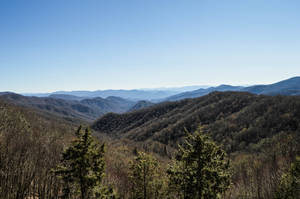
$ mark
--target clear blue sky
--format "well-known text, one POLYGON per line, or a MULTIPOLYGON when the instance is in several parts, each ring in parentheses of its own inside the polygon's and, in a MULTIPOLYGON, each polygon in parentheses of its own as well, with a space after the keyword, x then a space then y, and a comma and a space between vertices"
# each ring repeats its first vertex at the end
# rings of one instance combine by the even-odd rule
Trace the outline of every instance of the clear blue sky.
POLYGON ((205 85, 231 84, 236 85, 264 83, 271 83, 294 76, 300 76, 300 0, 205 0, 134 0, 46 0, 1 0, 0 8, 0 91, 29 92, 46 92, 58 90, 80 90, 149 88, 166 86, 205 85))

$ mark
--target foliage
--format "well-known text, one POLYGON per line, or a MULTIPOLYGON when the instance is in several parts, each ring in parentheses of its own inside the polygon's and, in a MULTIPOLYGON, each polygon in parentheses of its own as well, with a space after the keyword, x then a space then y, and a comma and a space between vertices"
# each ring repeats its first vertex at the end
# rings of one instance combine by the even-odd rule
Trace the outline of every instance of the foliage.
POLYGON ((288 132, 291 136, 296 136, 300 129, 300 100, 299 96, 260 96, 247 93, 227 92, 215 92, 203 97, 192 99, 188 99, 176 102, 168 102, 155 105, 148 108, 123 114, 116 114, 110 113, 98 119, 92 126, 93 129, 101 133, 105 133, 113 137, 124 138, 139 142, 143 147, 157 152, 157 147, 152 143, 159 143, 163 145, 159 150, 163 151, 165 146, 176 148, 184 136, 184 128, 191 132, 196 131, 200 123, 209 133, 211 138, 215 141, 223 145, 227 153, 231 153, 240 151, 253 152, 261 152, 265 147, 261 141, 265 139, 270 139, 282 132, 288 132))
POLYGON ((289 171, 282 176, 279 187, 277 193, 276 197, 279 199, 293 199, 300 198, 300 157, 296 157, 296 159, 294 163, 292 163, 290 168, 289 171))
POLYGON ((168 171, 170 189, 180 198, 189 199, 200 198, 198 199, 220 198, 221 194, 225 192, 229 188, 230 182, 229 162, 224 151, 206 136, 202 134, 200 130, 192 134, 187 133, 184 144, 180 146, 176 158, 168 171))
POLYGON ((96 198, 106 198, 104 195, 111 192, 106 191, 101 184, 104 174, 104 168, 105 164, 104 159, 104 144, 100 146, 94 141, 91 135, 89 128, 82 130, 82 127, 79 127, 76 133, 77 139, 74 140, 67 150, 63 153, 63 157, 61 165, 55 170, 56 175, 60 176, 64 182, 65 186, 63 190, 64 194, 64 198, 69 198, 78 194, 80 194, 81 199, 96 198))
POLYGON ((67 98, 72 96, 65 95, 67 96, 56 95, 48 97, 41 97, 43 98, 35 97, 23 96, 18 94, 12 93, 2 93, 0 96, 0 100, 4 100, 13 104, 35 109, 50 114, 58 116, 62 119, 80 122, 90 122, 102 115, 109 112, 114 112, 121 113, 126 111, 131 108, 134 104, 134 102, 124 99, 117 97, 109 97, 105 99, 100 97, 88 99, 71 100, 67 98))
POLYGON ((53 198, 57 198, 60 191, 61 183, 51 174, 50 170, 56 166, 59 161, 59 156, 63 148, 63 145, 68 143, 69 135, 73 130, 73 124, 62 121, 50 115, 40 113, 25 108, 19 107, 0 101, 0 198, 12 199, 13 198, 29 198, 34 197, 42 199, 53 198))
POLYGON ((165 186, 164 188, 165 183, 163 177, 160 173, 160 167, 158 162, 152 155, 142 152, 138 152, 138 153, 134 160, 130 162, 130 171, 129 176, 132 183, 131 188, 130 199, 145 199, 164 198, 165 190, 165 186))
POLYGON ((109 136, 113 139, 117 138, 117 142, 130 140, 129 144, 150 152, 154 152, 167 159, 172 156, 173 152, 182 141, 185 134, 184 128, 191 132, 195 131, 200 123, 207 134, 217 143, 221 144, 223 149, 229 154, 233 166, 232 170, 233 176, 231 189, 226 193, 228 198, 273 198, 277 188, 282 171, 286 169, 295 156, 300 154, 300 100, 299 96, 273 96, 253 95, 248 93, 230 92, 215 92, 203 97, 194 99, 189 99, 176 102, 169 102, 158 104, 148 108, 124 114, 107 114, 95 122, 92 127, 101 134, 105 134, 109 136))
MULTIPOLYGON (((224 92, 226 93, 215 93, 199 98, 158 104, 144 109, 122 114, 108 114, 101 118, 93 124, 93 128, 99 131, 98 138, 106 143, 107 151, 100 157, 106 162, 99 185, 87 188, 91 198, 115 198, 115 190, 121 198, 127 199, 133 195, 134 185, 132 168, 141 163, 132 158, 141 150, 148 153, 154 152, 156 158, 152 157, 158 169, 152 167, 155 171, 147 190, 155 189, 159 190, 158 198, 177 198, 183 195, 179 185, 175 180, 169 182, 165 178, 167 166, 178 144, 182 144, 180 150, 187 150, 184 140, 184 127, 190 132, 195 132, 200 123, 205 132, 228 153, 230 157, 232 176, 230 189, 226 191, 224 198, 238 198, 249 199, 260 198, 271 199, 276 197, 284 198, 295 190, 295 174, 291 175, 291 163, 296 166, 295 157, 300 155, 300 97, 266 96, 261 96, 244 93, 224 92), (156 186, 162 183, 162 187, 156 186), (166 187, 169 183, 170 189, 166 187)), ((21 107, 0 101, 0 198, 21 198, 58 199, 62 195, 64 187, 69 189, 72 198, 79 198, 81 193, 79 184, 74 177, 72 182, 66 184, 51 172, 60 162, 63 148, 74 147, 74 142, 79 142, 79 137, 74 139, 74 128, 78 126, 77 119, 67 119, 68 115, 63 114, 53 115, 50 107, 46 103, 50 102, 59 105, 59 101, 48 99, 40 100, 32 98, 38 109, 21 107), (44 110, 50 108, 50 111, 44 110)), ((176 171, 183 177, 182 173, 187 172, 179 160, 180 154, 182 159, 184 153, 179 153, 170 170, 176 171)), ((70 168, 70 161, 60 163, 61 168, 70 168)), ((16 101, 25 99, 17 95, 10 95, 16 101)), ((73 114, 69 111, 62 108, 54 111, 66 111, 66 114, 73 114)), ((91 139, 94 144, 101 152, 101 146, 97 145, 95 140, 91 139)), ((83 129, 80 134, 85 134, 83 129)), ((143 183, 137 183, 138 187, 143 183)))

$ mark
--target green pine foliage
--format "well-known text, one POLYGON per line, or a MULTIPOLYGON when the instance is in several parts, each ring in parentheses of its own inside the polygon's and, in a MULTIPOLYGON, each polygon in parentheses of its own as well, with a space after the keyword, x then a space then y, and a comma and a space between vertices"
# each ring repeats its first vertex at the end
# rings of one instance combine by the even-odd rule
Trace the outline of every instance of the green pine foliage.
POLYGON ((99 198, 113 198, 112 190, 107 190, 102 184, 102 180, 104 176, 104 172, 105 166, 104 157, 105 147, 103 143, 100 147, 91 136, 91 132, 89 128, 84 129, 83 131, 82 127, 79 127, 76 133, 77 138, 73 141, 71 145, 63 154, 63 158, 60 166, 56 169, 55 174, 61 177, 65 185, 63 191, 63 198, 76 198, 79 194, 81 199, 99 198), (110 195, 110 197, 105 196, 110 195))
POLYGON ((161 198, 165 198, 165 182, 163 178, 163 174, 161 172, 159 163, 152 155, 142 152, 137 152, 137 156, 130 162, 129 173, 129 177, 131 181, 131 185, 130 198, 133 199, 148 199, 161 198))
POLYGON ((300 157, 298 156, 295 161, 296 162, 292 163, 290 168, 288 172, 284 174, 283 174, 276 196, 277 199, 295 199, 300 198, 300 157))
POLYGON ((229 162, 224 151, 206 136, 201 133, 201 131, 198 131, 193 134, 187 133, 184 144, 179 146, 179 149, 175 160, 168 170, 169 182, 169 187, 176 197, 184 199, 209 199, 220 198, 222 193, 223 193, 229 188, 230 182, 229 162))

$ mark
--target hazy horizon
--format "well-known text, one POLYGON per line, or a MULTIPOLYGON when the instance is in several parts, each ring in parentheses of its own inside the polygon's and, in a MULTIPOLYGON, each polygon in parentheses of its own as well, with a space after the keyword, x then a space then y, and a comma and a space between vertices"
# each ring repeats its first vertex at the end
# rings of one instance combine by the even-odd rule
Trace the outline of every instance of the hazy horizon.
POLYGON ((56 90, 52 90, 39 92, 32 91, 34 92, 28 91, 22 92, 18 92, 11 90, 0 90, 0 92, 11 92, 20 94, 24 94, 28 95, 33 94, 46 94, 60 92, 79 92, 83 91, 94 92, 96 91, 121 90, 127 91, 132 90, 151 91, 163 91, 178 90, 186 88, 186 89, 191 90, 189 91, 195 90, 198 88, 202 88, 217 87, 222 85, 239 86, 246 87, 258 85, 267 85, 275 83, 292 78, 296 77, 300 77, 298 76, 294 76, 286 79, 282 79, 274 82, 266 83, 259 83, 259 82, 252 84, 225 84, 223 83, 215 85, 192 85, 174 86, 170 86, 142 88, 116 88, 98 89, 92 90, 92 89, 64 90, 60 89, 56 90), (194 87, 196 87, 196 89, 191 89, 194 87))
MULTIPOLYGON (((165 91, 178 90, 186 88, 188 91, 192 91, 197 89, 202 88, 217 87, 222 85, 239 86, 246 87, 258 85, 267 85, 280 82, 281 81, 287 80, 287 79, 283 79, 275 82, 273 82, 266 84, 259 83, 253 84, 248 84, 236 85, 228 84, 208 85, 193 85, 169 87, 163 87, 143 88, 131 88, 125 89, 119 88, 113 89, 107 88, 109 89, 105 89, 87 90, 89 89, 83 90, 55 90, 47 92, 16 92, 14 93, 30 95, 31 94, 46 94, 60 92, 85 92, 85 91, 89 92, 104 91, 108 91, 110 90, 115 91, 119 90, 126 91, 132 90, 149 91, 165 91), (191 89, 194 87, 198 87, 199 88, 191 89)), ((1 92, 12 92, 14 91, 10 91, 6 90, 8 91, 0 91, 1 92)), ((295 77, 299 77, 300 76, 289 77, 288 79, 293 78, 295 77)))

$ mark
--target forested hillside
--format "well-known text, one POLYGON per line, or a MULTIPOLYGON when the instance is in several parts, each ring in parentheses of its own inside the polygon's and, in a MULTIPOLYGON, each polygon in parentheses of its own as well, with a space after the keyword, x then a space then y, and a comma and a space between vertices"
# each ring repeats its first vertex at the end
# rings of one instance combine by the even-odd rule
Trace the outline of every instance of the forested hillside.
POLYGON ((184 135, 184 131, 195 131, 200 125, 206 129, 215 140, 224 145, 225 149, 229 152, 245 150, 255 150, 255 145, 262 144, 263 139, 271 139, 272 137, 283 133, 288 134, 298 135, 300 128, 300 97, 294 97, 278 96, 274 97, 266 96, 260 96, 247 93, 224 92, 215 92, 200 98, 183 100, 176 102, 169 102, 163 103, 147 108, 124 114, 114 114, 112 113, 105 115, 95 122, 92 127, 99 132, 108 134, 114 137, 125 138, 140 142, 152 144, 156 142, 176 148, 177 144, 184 135))
POLYGON ((131 112, 129 111, 134 111, 144 108, 154 105, 155 104, 149 101, 143 100, 142 100, 140 101, 139 101, 132 107, 127 111, 131 112))
POLYGON ((126 142, 133 143, 147 151, 152 151, 164 157, 172 157, 173 152, 182 141, 186 131, 193 132, 201 126, 202 131, 209 135, 227 151, 231 158, 233 170, 233 184, 230 198, 273 198, 283 171, 284 171, 300 152, 300 97, 274 96, 260 96, 247 93, 229 92, 215 92, 203 97, 194 99, 188 99, 176 102, 169 102, 163 103, 147 108, 124 114, 115 114, 111 113, 103 116, 94 123, 91 127, 100 133, 126 142))
POLYGON ((117 97, 107 97, 106 99, 98 97, 96 98, 77 100, 67 100, 59 98, 53 97, 28 97, 13 93, 0 93, 0 99, 4 100, 13 104, 31 108, 52 114, 65 118, 67 120, 80 120, 84 122, 90 122, 102 115, 109 112, 114 112, 121 113, 125 112, 131 108, 135 103, 135 102, 127 100, 117 97))
POLYGON ((61 158, 60 154, 65 146, 73 136, 74 130, 78 124, 65 121, 52 115, 23 108, 0 101, 0 198, 24 198, 29 195, 34 194, 38 194, 44 198, 53 198, 57 196, 61 183, 51 173, 51 169, 57 165, 61 158))
MULTIPOLYGON (((34 196, 41 198, 59 198, 67 194, 66 187, 72 192, 70 198, 75 199, 87 189, 95 199, 97 194, 110 198, 137 198, 146 193, 143 189, 148 189, 147 198, 180 198, 184 194, 186 185, 176 184, 179 177, 186 180, 186 174, 198 180, 202 179, 182 167, 183 161, 194 169, 187 156, 193 156, 194 147, 202 157, 201 161, 209 167, 215 168, 214 164, 221 164, 218 175, 226 175, 221 187, 215 188, 210 187, 210 183, 214 183, 214 178, 207 177, 207 181, 201 181, 207 189, 203 194, 214 194, 214 189, 223 194, 223 198, 275 198, 291 192, 286 192, 292 185, 298 174, 290 173, 297 168, 296 163, 291 165, 300 154, 300 98, 279 96, 274 97, 232 92, 216 92, 200 98, 183 100, 176 102, 167 102, 121 114, 110 113, 103 116, 92 124, 96 137, 92 139, 90 131, 81 129, 76 132, 81 120, 67 120, 60 116, 40 109, 22 107, 0 100, 0 198, 26 198, 34 196), (94 181, 94 176, 79 176, 72 168, 73 163, 79 164, 73 168, 83 168, 87 173, 94 172, 98 180, 94 181), (190 140, 191 145, 184 145, 183 138, 191 131, 190 140), (81 179, 86 179, 87 184, 91 182, 90 186, 80 189, 81 179), (145 173, 139 169, 143 166, 149 167, 149 172, 145 173), (188 150, 178 149, 178 145, 192 147, 188 150), (93 170, 94 158, 100 170, 93 170), (144 174, 147 179, 147 184, 140 180, 144 174), (204 135, 211 137, 218 145, 207 139, 204 135), (212 163, 206 162, 208 157, 217 162, 212 163), (206 148, 199 148, 199 143, 206 144, 206 148), (87 158, 88 164, 81 158, 87 158), (227 152, 227 157, 220 148, 227 152), (84 147, 90 145, 86 151, 84 147), (194 139, 198 140, 195 145, 194 139)), ((197 183, 191 182, 189 195, 193 196, 200 194, 197 183)), ((291 194, 298 195, 294 190, 291 194)), ((120 100, 116 98, 111 100, 120 100)))

